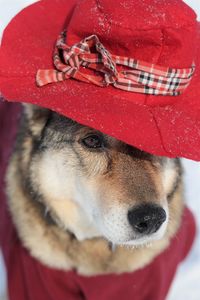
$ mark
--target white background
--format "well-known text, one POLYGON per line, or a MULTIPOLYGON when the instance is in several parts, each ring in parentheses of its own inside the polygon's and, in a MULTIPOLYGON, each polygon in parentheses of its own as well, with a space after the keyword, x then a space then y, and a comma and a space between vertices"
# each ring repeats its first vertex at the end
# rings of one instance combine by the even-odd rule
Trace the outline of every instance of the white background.
MULTIPOLYGON (((198 235, 194 246, 192 251, 187 259, 182 265, 179 269, 168 299, 169 300, 200 300, 200 231, 198 231, 198 235)), ((200 167, 199 163, 191 162, 193 161, 183 160, 183 163, 185 167, 186 196, 188 204, 195 214, 199 229, 200 227, 200 167)), ((24 7, 31 3, 36 2, 29 0, 0 0, 0 38, 3 30, 13 16, 17 13, 24 7)), ((5 290, 5 271, 3 266, 2 260, 0 256, 0 295, 2 295, 5 290)), ((200 0, 185 0, 185 2, 192 6, 197 13, 200 21, 200 0)), ((159 0, 164 1, 166 0, 159 0)))

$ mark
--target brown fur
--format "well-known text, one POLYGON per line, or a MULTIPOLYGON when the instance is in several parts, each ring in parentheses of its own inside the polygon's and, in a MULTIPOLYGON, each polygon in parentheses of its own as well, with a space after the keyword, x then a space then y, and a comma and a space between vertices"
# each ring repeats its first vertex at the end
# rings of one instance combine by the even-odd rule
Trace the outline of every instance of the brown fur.
MULTIPOLYGON (((84 171, 84 179, 89 183, 91 188, 98 192, 102 200, 100 204, 102 211, 107 210, 112 206, 126 205, 130 207, 142 203, 147 203, 153 199, 154 203, 162 204, 161 200, 165 194, 169 195, 175 184, 174 192, 170 196, 168 200, 169 210, 169 220, 166 233, 163 238, 144 247, 127 247, 117 246, 114 251, 110 248, 110 244, 105 238, 97 236, 80 240, 75 237, 69 225, 76 221, 78 207, 72 198, 65 202, 59 201, 55 197, 51 197, 51 193, 40 199, 33 199, 30 188, 27 188, 26 173, 29 168, 33 153, 35 140, 40 138, 48 117, 49 111, 27 106, 26 115, 23 121, 28 129, 22 124, 18 138, 18 142, 10 163, 7 174, 7 191, 10 209, 14 222, 23 245, 28 249, 33 256, 46 265, 64 270, 75 269, 81 274, 88 275, 111 273, 131 272, 146 265, 169 245, 170 240, 176 233, 179 227, 183 205, 182 185, 180 175, 174 165, 174 179, 164 187, 161 178, 161 159, 150 156, 120 142, 110 137, 107 137, 110 149, 109 153, 96 153, 88 154, 81 146, 77 146, 75 150, 77 158, 84 171), (49 222, 45 214, 43 207, 50 209, 50 219, 56 220, 56 224, 49 222)), ((39 189, 38 175, 37 171, 41 162, 37 155, 30 173, 32 184, 39 189)), ((92 129, 81 127, 76 139, 92 129)), ((51 155, 58 155, 58 150, 51 151, 51 155)), ((85 230, 93 231, 85 225, 85 230)), ((83 222, 75 227, 84 226, 83 222)), ((75 163, 73 156, 71 160, 75 163)))

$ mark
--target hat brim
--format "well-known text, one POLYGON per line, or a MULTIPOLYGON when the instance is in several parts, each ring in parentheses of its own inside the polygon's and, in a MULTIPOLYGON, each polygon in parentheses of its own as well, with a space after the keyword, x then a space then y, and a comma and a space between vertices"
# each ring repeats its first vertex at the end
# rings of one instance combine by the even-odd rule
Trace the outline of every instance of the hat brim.
POLYGON ((51 84, 41 88, 37 87, 35 79, 37 70, 52 68, 52 54, 57 36, 69 22, 76 2, 75 0, 59 0, 55 1, 43 0, 24 9, 12 20, 5 30, 0 51, 0 91, 4 98, 13 102, 27 102, 51 109, 80 123, 94 128, 147 152, 157 155, 172 157, 184 157, 200 161, 200 23, 198 27, 198 56, 195 62, 196 66, 196 71, 191 83, 184 94, 176 97, 162 96, 150 96, 122 91, 113 87, 100 88, 92 84, 84 83, 71 79, 59 83, 51 84))

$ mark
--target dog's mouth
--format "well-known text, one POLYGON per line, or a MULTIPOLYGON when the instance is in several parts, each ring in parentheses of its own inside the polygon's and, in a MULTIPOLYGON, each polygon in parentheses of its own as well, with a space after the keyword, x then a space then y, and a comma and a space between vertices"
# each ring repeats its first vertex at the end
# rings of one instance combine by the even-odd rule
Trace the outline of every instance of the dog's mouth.
POLYGON ((127 247, 146 247, 150 246, 156 241, 157 241, 161 240, 164 236, 167 230, 168 222, 168 213, 166 219, 157 231, 151 234, 139 235, 140 234, 134 235, 133 235, 123 240, 124 239, 121 239, 117 241, 112 241, 112 239, 109 239, 111 244, 114 245, 122 246, 127 247))
POLYGON ((165 222, 162 226, 159 231, 153 234, 144 236, 136 237, 124 242, 118 244, 121 246, 136 247, 145 247, 151 246, 153 242, 160 240, 164 237, 167 227, 167 222, 165 222))

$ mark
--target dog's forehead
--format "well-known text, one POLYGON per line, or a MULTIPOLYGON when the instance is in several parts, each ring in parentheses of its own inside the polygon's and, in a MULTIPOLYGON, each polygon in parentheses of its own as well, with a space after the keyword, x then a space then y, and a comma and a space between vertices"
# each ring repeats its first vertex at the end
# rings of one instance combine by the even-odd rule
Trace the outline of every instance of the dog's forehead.
POLYGON ((49 118, 48 124, 47 124, 50 128, 63 134, 65 133, 67 134, 71 133, 74 134, 78 132, 81 128, 86 127, 64 116, 58 114, 54 112, 53 111, 49 118))

